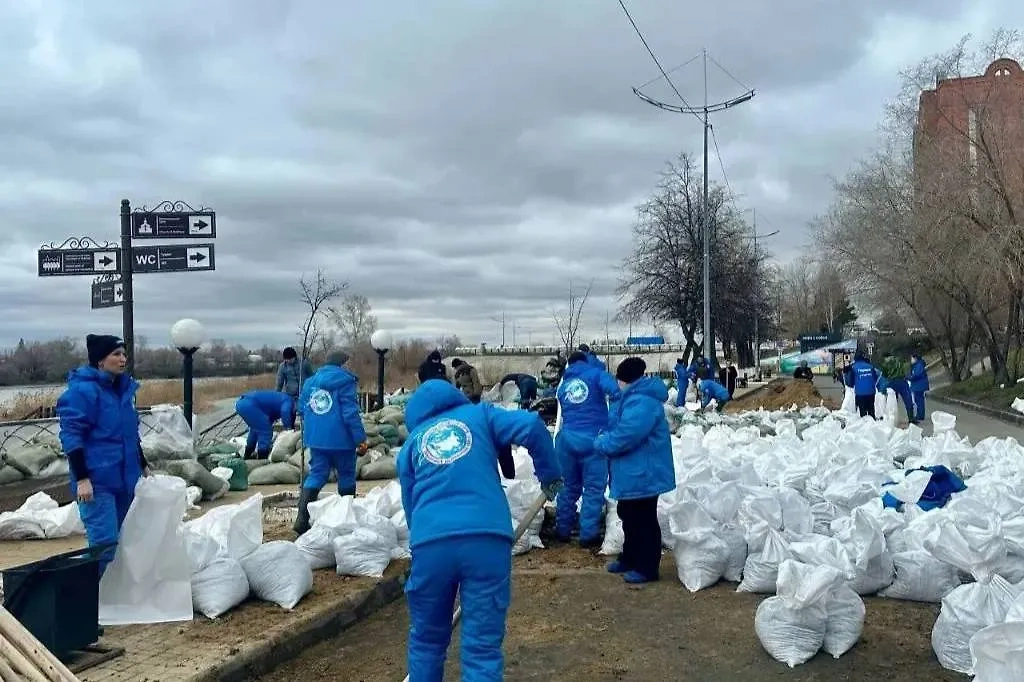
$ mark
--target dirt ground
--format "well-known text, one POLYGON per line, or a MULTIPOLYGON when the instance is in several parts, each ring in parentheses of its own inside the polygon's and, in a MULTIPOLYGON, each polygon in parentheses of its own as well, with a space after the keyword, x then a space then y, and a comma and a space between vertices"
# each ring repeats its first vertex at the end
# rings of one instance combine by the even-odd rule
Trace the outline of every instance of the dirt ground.
POLYGON ((786 409, 795 404, 799 407, 809 406, 818 408, 824 401, 824 406, 830 409, 838 409, 840 405, 830 398, 823 397, 815 388, 813 384, 805 381, 789 380, 784 380, 773 384, 763 390, 741 397, 728 403, 725 407, 725 412, 734 413, 762 409, 769 410, 786 409))
MULTIPOLYGON (((633 589, 602 569, 606 560, 570 546, 533 552, 515 560, 513 596, 505 637, 506 679, 511 682, 553 678, 570 682, 651 682, 659 679, 692 682, 762 682, 767 679, 800 682, 919 682, 950 682, 968 679, 940 668, 931 649, 930 636, 939 606, 872 598, 866 600, 867 612, 864 634, 856 647, 837 661, 823 653, 793 670, 771 659, 761 646, 754 631, 754 613, 763 596, 735 593, 735 584, 725 583, 691 595, 678 582, 670 553, 664 556, 661 582, 633 589)), ((399 682, 405 674, 405 649, 408 618, 404 600, 400 600, 335 638, 321 643, 263 677, 259 682, 282 682, 344 679, 350 682, 399 682)), ((446 679, 459 679, 458 631, 449 652, 446 679)))

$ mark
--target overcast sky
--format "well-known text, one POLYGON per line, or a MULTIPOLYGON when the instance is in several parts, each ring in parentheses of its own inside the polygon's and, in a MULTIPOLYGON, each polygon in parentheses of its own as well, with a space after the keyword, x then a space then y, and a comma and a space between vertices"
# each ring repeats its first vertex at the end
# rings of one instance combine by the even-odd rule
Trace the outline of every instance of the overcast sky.
MULTIPOLYGON (((311 0, 121 1, 24 0, 0 5, 0 59, 4 96, 0 105, 0 343, 120 330, 120 310, 90 311, 89 278, 37 278, 38 245, 75 236, 116 240, 120 199, 139 205, 180 199, 218 211, 217 272, 136 276, 136 332, 161 345, 175 319, 188 316, 203 320, 212 336, 252 346, 291 343, 303 315, 296 280, 320 266, 370 299, 383 325, 406 337, 457 332, 465 341, 495 342, 501 325, 488 319, 506 313, 506 340, 551 342, 551 307, 562 307, 569 281, 596 280, 584 323, 586 337, 603 337, 606 311, 614 316, 617 267, 629 250, 634 207, 650 192, 665 161, 682 151, 701 153, 700 123, 644 104, 629 90, 658 74, 615 0, 394 0, 376 3, 311 0)), ((713 119, 728 181, 744 207, 756 208, 764 230, 782 230, 770 247, 778 259, 789 260, 809 242, 805 224, 829 202, 830 176, 841 174, 873 145, 885 101, 896 92, 900 67, 952 46, 961 34, 1024 24, 1024 4, 1007 0, 863 0, 859 2, 634 0, 626 4, 667 68, 686 61, 706 46, 711 56, 758 93, 754 100, 713 119)), ((695 104, 704 96, 699 61, 672 74, 683 96, 695 104)), ((743 89, 715 67, 710 68, 711 99, 733 97, 743 89)), ((712 180, 723 180, 719 159, 711 157, 712 180)), ((669 99, 666 88, 651 87, 651 94, 669 99)))

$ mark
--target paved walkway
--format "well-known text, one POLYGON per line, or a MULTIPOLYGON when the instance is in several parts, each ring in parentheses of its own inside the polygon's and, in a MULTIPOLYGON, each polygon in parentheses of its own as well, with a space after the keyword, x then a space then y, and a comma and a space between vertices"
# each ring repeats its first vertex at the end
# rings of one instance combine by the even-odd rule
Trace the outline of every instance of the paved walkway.
MULTIPOLYGON (((928 412, 941 411, 953 414, 957 417, 956 431, 969 438, 973 444, 989 437, 1012 437, 1024 444, 1024 428, 954 405, 941 404, 937 401, 927 401, 928 412)), ((826 377, 815 377, 815 387, 824 396, 834 398, 841 403, 843 396, 843 387, 826 377)), ((898 422, 902 425, 906 424, 906 416, 901 404, 900 408, 897 412, 898 422)), ((922 426, 927 436, 931 433, 931 423, 929 418, 922 426)))

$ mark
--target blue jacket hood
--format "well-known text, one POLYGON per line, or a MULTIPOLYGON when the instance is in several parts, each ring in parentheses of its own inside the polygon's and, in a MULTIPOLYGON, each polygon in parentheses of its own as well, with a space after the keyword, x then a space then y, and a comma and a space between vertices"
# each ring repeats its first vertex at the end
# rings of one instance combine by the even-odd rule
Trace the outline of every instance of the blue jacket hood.
POLYGON ((449 382, 438 379, 428 379, 416 389, 406 405, 405 414, 406 426, 411 431, 429 419, 439 414, 460 406, 471 404, 470 400, 458 389, 449 382))
POLYGON ((643 377, 624 389, 623 394, 632 393, 648 396, 660 402, 665 402, 668 398, 668 389, 663 381, 658 377, 643 377))
POLYGON ((568 378, 578 377, 585 374, 589 371, 593 371, 594 367, 586 362, 575 362, 566 366, 563 375, 563 379, 568 378))
POLYGON ((318 385, 322 388, 329 391, 334 391, 339 390, 357 382, 355 375, 345 368, 333 365, 325 365, 313 375, 317 378, 318 385))

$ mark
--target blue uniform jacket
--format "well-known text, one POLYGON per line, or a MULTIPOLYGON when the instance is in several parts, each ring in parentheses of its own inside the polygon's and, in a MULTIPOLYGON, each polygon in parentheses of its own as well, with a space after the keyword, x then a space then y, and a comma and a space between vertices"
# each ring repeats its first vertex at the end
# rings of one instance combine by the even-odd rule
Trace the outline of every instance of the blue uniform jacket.
POLYGON ((411 549, 434 540, 465 535, 495 535, 512 540, 513 532, 510 509, 500 481, 497 466, 498 448, 515 444, 527 447, 533 460, 537 476, 545 485, 560 478, 552 437, 536 413, 520 410, 505 410, 489 404, 472 404, 464 394, 449 383, 441 380, 428 380, 418 387, 406 405, 406 423, 411 432, 398 457, 397 466, 402 492, 402 502, 410 532, 411 549))
POLYGON ((587 362, 590 365, 603 371, 607 371, 607 366, 595 353, 591 352, 586 352, 587 362))
POLYGON ((562 414, 562 428, 576 433, 597 435, 608 424, 608 408, 607 399, 618 400, 620 393, 617 382, 604 370, 585 362, 576 362, 567 367, 557 392, 562 414))
POLYGON ((116 383, 113 375, 90 366, 83 366, 69 373, 67 388, 57 401, 57 413, 60 425, 59 436, 64 453, 83 450, 90 480, 95 491, 116 492, 133 491, 141 473, 139 445, 139 419, 135 404, 135 397, 139 384, 131 377, 123 374, 116 383))
POLYGON ((245 394, 239 398, 248 400, 269 418, 272 424, 280 418, 284 427, 288 429, 294 428, 295 408, 294 400, 288 394, 276 391, 266 390, 256 390, 245 394))
POLYGON ((847 376, 847 386, 853 388, 856 395, 862 397, 872 395, 876 392, 876 388, 879 382, 880 374, 876 368, 870 363, 866 361, 861 360, 853 363, 847 376))
POLYGON ((704 380, 699 383, 699 388, 701 395, 701 408, 706 407, 712 399, 716 400, 719 404, 723 404, 729 401, 730 399, 728 390, 718 382, 713 380, 704 380))
POLYGON ((930 390, 930 385, 926 365, 923 358, 919 358, 912 364, 909 378, 911 391, 915 393, 923 393, 930 390))
POLYGON ((610 494, 613 499, 624 500, 654 497, 675 489, 675 476, 669 427, 665 415, 663 403, 667 400, 668 392, 662 380, 657 377, 644 377, 626 387, 619 401, 613 404, 610 411, 608 428, 595 439, 595 452, 609 458, 610 494))
POLYGON ((674 368, 677 386, 678 391, 685 391, 688 385, 688 381, 695 375, 692 375, 689 368, 683 363, 677 363, 674 368))
POLYGON ((299 405, 303 419, 303 434, 306 445, 311 448, 335 450, 353 450, 367 438, 360 414, 357 391, 357 378, 345 368, 327 364, 304 383, 299 405))

